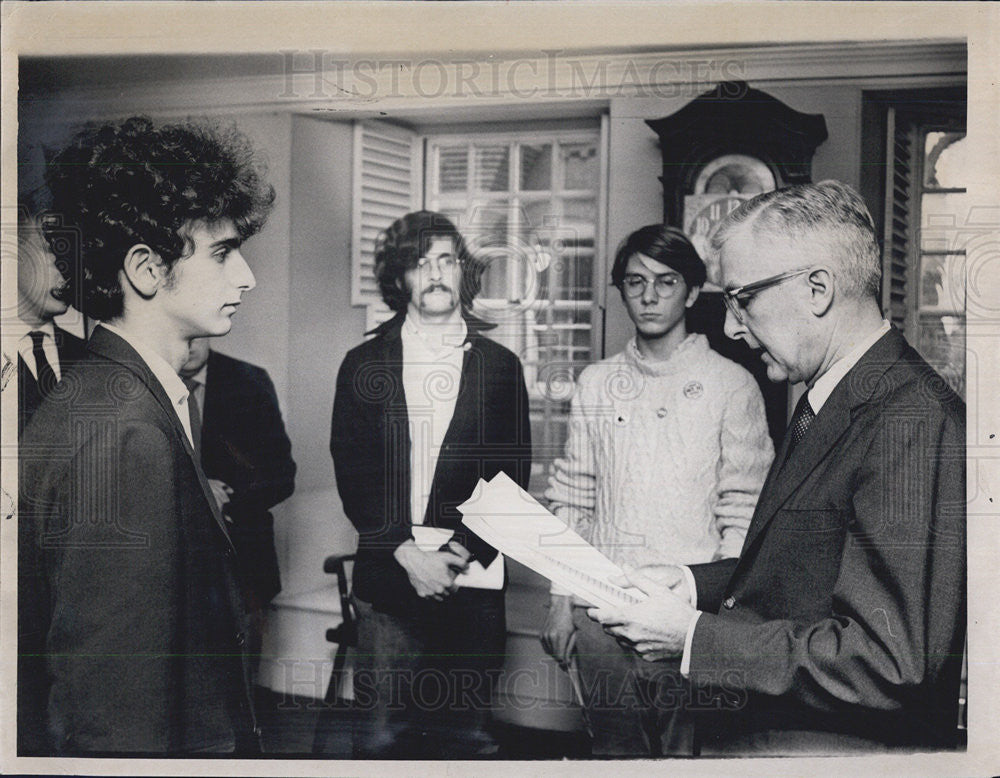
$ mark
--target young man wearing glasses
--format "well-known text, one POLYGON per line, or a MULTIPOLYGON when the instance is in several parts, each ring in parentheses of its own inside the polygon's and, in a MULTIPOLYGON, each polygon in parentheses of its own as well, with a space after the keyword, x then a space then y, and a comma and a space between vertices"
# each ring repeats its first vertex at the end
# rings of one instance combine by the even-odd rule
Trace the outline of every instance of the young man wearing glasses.
POLYGON ((677 656, 706 712, 699 726, 704 753, 806 754, 950 748, 958 743, 958 705, 966 616, 965 404, 882 316, 878 298, 882 269, 873 221, 860 195, 844 183, 829 181, 777 190, 747 201, 726 218, 713 238, 729 307, 725 332, 759 350, 770 378, 807 384, 762 493, 739 558, 689 567, 634 571, 630 575, 651 597, 622 611, 596 610, 592 615, 615 637, 650 662, 677 656))
POLYGON ((353 753, 360 758, 469 758, 488 755, 497 749, 486 729, 492 686, 502 666, 506 636, 502 564, 496 550, 463 528, 457 507, 471 496, 480 478, 490 479, 502 470, 525 489, 530 475, 531 451, 528 398, 520 362, 514 354, 482 334, 490 325, 471 315, 471 303, 479 289, 479 274, 457 228, 441 214, 421 210, 398 219, 380 237, 375 250, 375 272, 384 302, 397 313, 369 340, 348 352, 338 373, 330 446, 344 511, 360 535, 352 582, 359 622, 353 682, 357 719, 353 753), (455 577, 464 570, 489 569, 495 561, 493 588, 458 587, 455 577), (444 542, 418 543, 430 527, 444 531, 444 542))
MULTIPOLYGON (((650 225, 635 232, 619 247, 611 275, 637 331, 624 351, 582 371, 573 401, 565 458, 556 460, 546 495, 554 512, 618 564, 637 565, 704 562, 738 555, 773 453, 759 390, 749 372, 711 350, 704 335, 688 333, 684 319, 706 278, 705 266, 684 234, 673 227, 650 225)), ((543 647, 561 663, 569 662, 574 642, 595 755, 642 756, 692 753, 690 720, 681 712, 686 703, 678 663, 647 664, 603 633, 565 593, 554 588, 543 636, 543 647)))

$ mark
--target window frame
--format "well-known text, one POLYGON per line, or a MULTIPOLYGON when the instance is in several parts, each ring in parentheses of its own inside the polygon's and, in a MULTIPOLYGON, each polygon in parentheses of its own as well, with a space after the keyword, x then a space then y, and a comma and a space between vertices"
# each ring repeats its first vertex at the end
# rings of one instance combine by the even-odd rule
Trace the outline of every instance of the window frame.
MULTIPOLYGON (((594 205, 594 223, 590 281, 587 300, 553 298, 551 288, 547 297, 534 299, 524 307, 526 346, 518 356, 522 358, 534 421, 544 427, 547 440, 534 441, 537 468, 533 467, 533 490, 540 493, 550 460, 562 453, 568 428, 570 393, 564 375, 547 375, 540 355, 532 359, 531 351, 544 349, 543 333, 556 329, 565 333, 586 330, 590 333, 587 347, 576 345, 572 334, 565 335, 570 341, 559 347, 566 350, 566 359, 575 367, 573 379, 584 366, 603 358, 607 267, 606 246, 608 166, 608 118, 602 115, 600 125, 592 128, 532 129, 528 120, 523 130, 490 131, 485 125, 481 130, 468 128, 458 131, 428 132, 422 136, 424 147, 424 178, 423 201, 429 210, 469 212, 469 195, 481 201, 504 203, 507 235, 519 235, 524 225, 521 218, 533 202, 558 203, 557 220, 565 215, 565 203, 586 200, 594 205), (508 187, 502 192, 482 192, 475 189, 473 160, 476 146, 505 143, 510 148, 508 187), (564 189, 565 173, 563 159, 556 146, 575 143, 594 144, 597 155, 597 172, 594 189, 564 189), (521 147, 551 143, 552 155, 549 188, 542 190, 521 189, 521 147), (442 147, 466 144, 469 156, 465 191, 452 193, 439 191, 437 179, 442 147), (567 313, 578 312, 583 305, 587 310, 584 321, 561 324, 553 320, 567 313), (552 378, 557 382, 559 397, 543 391, 552 378), (534 339, 528 335, 529 329, 536 333, 534 339)), ((481 295, 476 299, 482 307, 510 302, 481 295)), ((509 288, 516 289, 519 278, 510 278, 509 288)), ((458 227, 465 234, 464 224, 458 227)))

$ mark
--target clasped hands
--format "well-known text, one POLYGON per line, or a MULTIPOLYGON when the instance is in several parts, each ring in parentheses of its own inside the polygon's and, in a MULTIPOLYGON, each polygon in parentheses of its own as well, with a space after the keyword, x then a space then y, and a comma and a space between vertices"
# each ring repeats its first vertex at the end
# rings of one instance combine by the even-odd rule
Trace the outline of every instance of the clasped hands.
POLYGON ((418 596, 441 602, 458 588, 455 582, 456 577, 467 569, 471 559, 471 553, 455 540, 449 541, 442 549, 431 551, 421 550, 411 538, 398 546, 394 552, 394 557, 406 572, 412 585, 418 596))
POLYGON ((209 478, 207 480, 219 509, 224 515, 227 520, 232 524, 232 519, 225 512, 225 507, 231 500, 234 490, 227 484, 219 479, 209 478))
POLYGON ((624 587, 633 586, 644 592, 648 598, 639 603, 621 608, 588 608, 588 616, 602 625, 606 633, 616 638, 619 644, 636 652, 647 662, 682 656, 689 624, 696 612, 690 603, 691 597, 685 576, 679 567, 672 565, 650 565, 637 569, 625 567, 623 576, 610 580, 613 584, 624 587))

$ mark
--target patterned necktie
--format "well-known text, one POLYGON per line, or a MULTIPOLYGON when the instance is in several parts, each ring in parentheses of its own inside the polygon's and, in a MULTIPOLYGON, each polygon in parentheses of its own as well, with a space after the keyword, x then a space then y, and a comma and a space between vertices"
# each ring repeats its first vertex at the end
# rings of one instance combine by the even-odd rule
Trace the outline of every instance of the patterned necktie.
POLYGON ((800 442, 815 417, 815 414, 808 401, 808 391, 802 395, 797 405, 790 424, 788 433, 790 437, 789 453, 800 442))
POLYGON ((198 381, 192 378, 184 378, 183 380, 189 391, 188 400, 188 406, 191 430, 194 443, 194 449, 199 461, 201 456, 201 434, 202 430, 201 413, 195 391, 200 384, 198 381))
POLYGON ((35 330, 28 333, 32 341, 32 351, 35 362, 36 374, 40 393, 43 398, 47 397, 57 382, 56 375, 46 356, 43 346, 45 333, 35 330))

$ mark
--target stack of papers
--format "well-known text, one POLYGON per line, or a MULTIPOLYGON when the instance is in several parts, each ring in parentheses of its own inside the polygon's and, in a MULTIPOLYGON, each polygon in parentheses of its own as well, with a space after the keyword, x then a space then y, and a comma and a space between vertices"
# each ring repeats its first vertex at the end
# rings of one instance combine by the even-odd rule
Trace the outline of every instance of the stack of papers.
POLYGON ((488 482, 481 478, 471 498, 457 508, 463 515, 463 524, 499 551, 568 590, 581 599, 595 606, 618 608, 645 600, 646 594, 635 588, 621 588, 610 583, 610 579, 622 574, 621 568, 605 556, 541 505, 502 471, 488 482))

